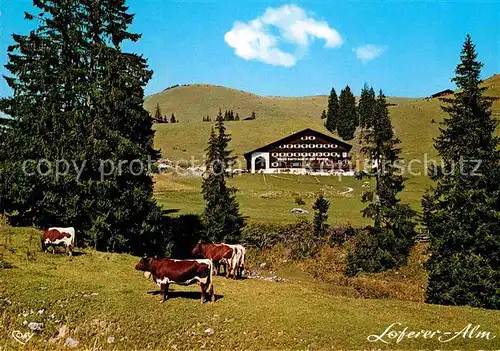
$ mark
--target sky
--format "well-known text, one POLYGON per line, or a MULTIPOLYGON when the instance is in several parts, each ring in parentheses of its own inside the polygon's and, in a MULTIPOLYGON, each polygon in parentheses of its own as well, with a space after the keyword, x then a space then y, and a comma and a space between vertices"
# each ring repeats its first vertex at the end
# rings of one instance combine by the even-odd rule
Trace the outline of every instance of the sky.
MULTIPOLYGON (((326 0, 300 1, 204 1, 128 0, 129 11, 136 16, 130 30, 143 35, 138 42, 125 44, 123 50, 143 55, 154 72, 153 77, 145 88, 146 95, 155 93, 175 84, 215 84, 243 90, 262 95, 297 96, 328 94, 332 87, 339 91, 348 84, 357 95, 365 82, 389 96, 423 97, 440 90, 454 87, 451 81, 466 33, 471 35, 483 66, 483 79, 500 72, 500 1, 330 1, 326 0)), ((11 33, 27 34, 34 24, 23 19, 23 12, 32 10, 31 0, 0 0, 0 56, 1 74, 9 75, 3 66, 7 61, 7 46, 12 44, 11 33)), ((0 83, 0 97, 13 94, 2 79, 0 83)))

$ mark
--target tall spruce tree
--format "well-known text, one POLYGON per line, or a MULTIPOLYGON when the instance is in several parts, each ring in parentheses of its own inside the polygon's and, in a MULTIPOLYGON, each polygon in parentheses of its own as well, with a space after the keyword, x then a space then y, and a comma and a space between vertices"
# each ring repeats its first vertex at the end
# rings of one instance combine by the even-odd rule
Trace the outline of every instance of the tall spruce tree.
POLYGON ((321 237, 325 235, 326 231, 326 222, 328 218, 328 210, 331 203, 325 198, 323 193, 320 193, 317 197, 315 202, 313 205, 313 209, 315 210, 313 224, 314 222, 314 235, 317 237, 321 237))
POLYGON ((34 0, 37 15, 25 14, 26 20, 36 21, 37 27, 27 35, 13 34, 14 44, 8 48, 9 58, 6 68, 12 75, 5 78, 15 95, 0 100, 0 109, 15 118, 5 136, 5 146, 0 149, 0 191, 4 210, 10 214, 10 222, 17 225, 54 226, 75 226, 78 243, 87 242, 100 250, 129 251, 137 253, 160 251, 166 242, 160 229, 161 213, 153 198, 153 183, 149 172, 138 172, 137 164, 147 164, 148 157, 156 158, 159 154, 153 147, 152 119, 143 107, 144 88, 153 73, 147 69, 146 61, 138 55, 122 53, 121 46, 125 40, 137 41, 141 35, 128 32, 127 27, 132 23, 133 15, 129 14, 123 0, 112 1, 76 1, 34 0), (55 174, 54 167, 64 161, 70 163, 65 173, 55 174), (110 173, 111 164, 117 166, 120 161, 128 164, 110 173), (47 160, 38 171, 36 163, 40 160, 47 160), (136 159, 135 167, 128 167, 136 159))
POLYGON ((177 121, 175 116, 173 112, 170 119, 171 124, 172 123, 176 123, 177 121))
POLYGON ((337 126, 339 122, 339 104, 338 97, 334 88, 332 88, 329 96, 326 116, 325 127, 329 132, 333 133, 337 130, 337 126))
POLYGON ((163 121, 163 117, 159 103, 158 102, 155 108, 154 116, 153 116, 157 121, 161 122, 163 121))
POLYGON ((338 134, 342 139, 346 140, 350 140, 354 138, 354 134, 358 125, 358 116, 355 98, 349 86, 346 86, 341 92, 339 99, 339 107, 338 111, 339 119, 337 124, 337 128, 338 134))
POLYGON ((430 246, 431 256, 427 265, 429 276, 427 291, 427 302, 449 305, 467 305, 500 310, 500 155, 498 150, 499 140, 495 135, 496 122, 491 115, 492 100, 483 95, 485 89, 480 86, 481 63, 477 60, 477 53, 469 35, 467 35, 453 79, 459 89, 452 98, 441 99, 447 104, 441 108, 448 114, 440 128, 441 134, 435 141, 435 147, 442 159, 442 165, 431 168, 431 179, 437 182, 436 186, 429 189, 424 196, 422 203, 424 212, 423 221, 430 235, 430 246))
POLYGON ((401 150, 398 146, 400 142, 394 134, 385 97, 381 90, 377 100, 375 115, 372 126, 362 131, 362 153, 372 161, 371 168, 368 173, 362 173, 361 177, 371 177, 375 178, 376 189, 363 193, 362 201, 370 203, 362 212, 364 217, 373 219, 374 225, 367 228, 365 235, 360 237, 354 249, 349 252, 346 276, 353 276, 361 272, 376 272, 405 265, 410 248, 414 244, 415 228, 415 218, 416 212, 409 207, 409 205, 400 203, 399 194, 404 188, 405 178, 399 172, 398 165, 401 150))
POLYGON ((205 202, 205 208, 203 216, 203 221, 205 229, 205 239, 215 242, 220 242, 237 243, 241 238, 241 230, 244 225, 244 220, 239 211, 239 205, 236 199, 236 188, 227 185, 226 179, 229 175, 230 168, 234 161, 234 157, 231 155, 232 151, 228 149, 229 143, 231 139, 227 133, 224 124, 224 118, 220 109, 216 119, 216 127, 217 133, 212 129, 208 144, 206 151, 206 159, 205 163, 206 169, 202 186, 202 192, 205 202))
POLYGON ((369 87, 365 84, 361 91, 360 99, 358 104, 359 124, 361 128, 371 128, 372 121, 375 115, 376 103, 376 95, 372 87, 368 88, 369 87))

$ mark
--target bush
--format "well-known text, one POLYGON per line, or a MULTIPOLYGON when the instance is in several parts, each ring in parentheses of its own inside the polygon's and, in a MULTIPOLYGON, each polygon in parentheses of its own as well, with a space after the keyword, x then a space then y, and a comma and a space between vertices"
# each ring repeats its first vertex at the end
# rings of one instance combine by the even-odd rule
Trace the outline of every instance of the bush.
POLYGON ((305 201, 303 199, 300 195, 297 195, 295 198, 295 202, 298 206, 302 206, 305 205, 305 201))
POLYGON ((345 226, 332 227, 328 227, 327 232, 328 242, 330 246, 336 245, 340 245, 348 241, 352 238, 358 233, 359 229, 354 228, 350 225, 343 225, 345 226))
POLYGON ((250 223, 245 226, 242 231, 243 238, 241 239, 249 246, 257 248, 261 250, 273 248, 272 247, 281 241, 284 226, 278 224, 272 223, 250 223))
POLYGON ((266 250, 271 248, 280 243, 281 244, 289 259, 301 259, 314 257, 323 245, 333 246, 344 242, 356 235, 357 229, 350 226, 328 227, 326 234, 320 237, 314 235, 314 229, 312 223, 307 220, 303 219, 291 224, 261 223, 251 223, 246 226, 243 231, 243 240, 248 246, 257 248, 260 250, 266 250))
POLYGON ((171 218, 168 225, 169 239, 169 243, 165 251, 166 256, 172 258, 181 259, 192 258, 191 252, 196 244, 202 237, 204 230, 200 216, 193 214, 188 214, 186 215, 182 215, 176 218, 171 218))
POLYGON ((427 244, 423 243, 415 245, 411 250, 407 265, 397 270, 393 270, 354 277, 345 277, 344 272, 347 266, 347 257, 354 244, 355 238, 340 245, 330 246, 324 245, 314 259, 305 260, 302 264, 303 268, 314 277, 329 284, 329 289, 331 293, 352 298, 393 299, 423 302, 427 277, 424 267, 424 263, 428 256, 426 252, 427 244))
POLYGON ((288 254, 291 259, 302 259, 312 257, 319 251, 319 244, 316 239, 312 223, 306 220, 300 220, 295 223, 288 225, 286 228, 287 235, 283 237, 283 241, 288 254))
POLYGON ((407 235, 403 237, 392 228, 384 228, 381 232, 377 232, 373 227, 368 227, 356 236, 354 248, 349 251, 347 268, 344 275, 352 277, 361 272, 375 273, 394 268, 400 267, 405 265, 411 248, 414 243, 414 232, 408 231, 407 235))

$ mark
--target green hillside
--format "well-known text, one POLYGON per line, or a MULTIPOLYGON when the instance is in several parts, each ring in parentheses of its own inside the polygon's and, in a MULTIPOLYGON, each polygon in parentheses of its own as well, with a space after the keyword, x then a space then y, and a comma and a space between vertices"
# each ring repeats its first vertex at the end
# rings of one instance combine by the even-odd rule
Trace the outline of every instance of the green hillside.
MULTIPOLYGON (((388 349, 474 349, 491 350, 500 348, 500 312, 468 307, 441 306, 425 304, 418 297, 416 301, 400 300, 412 293, 419 296, 421 261, 417 254, 409 267, 398 271, 332 283, 325 283, 311 277, 291 262, 260 272, 263 276, 276 275, 286 280, 278 282, 255 279, 233 280, 218 276, 213 280, 217 301, 213 304, 199 304, 200 291, 198 286, 170 285, 170 299, 160 305, 157 286, 133 268, 139 258, 126 254, 116 254, 78 248, 74 257, 69 259, 63 254, 45 254, 39 250, 39 232, 30 228, 5 228, 0 227, 4 237, 0 246, 0 257, 15 268, 0 270, 0 350, 70 350, 65 344, 69 338, 78 343, 78 350, 264 350, 388 349), (452 334, 434 338, 406 337, 399 342, 386 338, 389 343, 367 341, 369 335, 381 335, 392 323, 401 322, 394 330, 402 331, 407 326, 407 332, 425 330, 457 333, 469 325, 480 325, 480 331, 491 332, 480 337, 460 335, 451 340, 452 334), (36 332, 22 345, 14 337, 31 332, 27 323, 43 323, 41 330, 36 332), (354 298, 362 293, 375 297, 378 291, 379 298, 354 298), (397 298, 387 298, 387 292, 391 292, 397 298), (67 326, 63 334, 58 332, 63 326, 67 326)), ((256 271, 263 258, 254 250, 248 249, 247 268, 256 271)))
MULTIPOLYGON (((227 126, 233 138, 231 145, 238 156, 253 149, 307 127, 328 133, 319 117, 327 102, 327 96, 318 96, 298 98, 264 97, 229 88, 207 85, 190 85, 169 89, 146 98, 145 107, 151 111, 158 102, 164 113, 170 115, 173 111, 180 120, 180 124, 169 124, 155 125, 156 134, 155 143, 162 151, 162 156, 175 160, 202 159, 212 123, 201 122, 202 116, 208 114, 214 118, 219 108, 232 109, 242 117, 250 114, 253 109, 257 116, 257 120, 228 122, 227 126)), ((439 133, 439 123, 445 115, 440 108, 441 103, 438 99, 408 98, 389 97, 388 102, 398 105, 390 107, 391 116, 397 133, 402 142, 403 154, 407 161, 413 159, 424 160, 424 155, 428 152, 428 159, 436 156, 432 141, 439 133)), ((500 75, 494 75, 483 83, 488 87, 488 95, 500 97, 500 75)), ((500 102, 496 101, 493 108, 494 115, 500 118, 500 102)), ((356 156, 359 149, 357 139, 348 142, 354 145, 353 156, 356 156)), ((414 170, 423 169, 415 160, 413 166, 414 170)))

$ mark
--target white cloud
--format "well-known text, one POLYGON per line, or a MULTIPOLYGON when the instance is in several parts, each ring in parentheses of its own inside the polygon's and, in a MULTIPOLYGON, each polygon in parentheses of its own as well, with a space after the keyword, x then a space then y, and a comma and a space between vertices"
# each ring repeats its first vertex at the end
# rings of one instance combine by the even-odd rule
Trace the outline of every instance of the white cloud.
POLYGON ((360 46, 352 50, 356 53, 357 58, 366 63, 367 62, 372 60, 378 57, 384 53, 387 49, 387 46, 370 44, 365 44, 367 45, 360 46))
POLYGON ((336 48, 341 46, 343 42, 339 33, 324 21, 318 21, 311 17, 301 8, 295 5, 284 5, 277 8, 268 8, 262 16, 248 22, 235 22, 232 29, 224 35, 225 42, 235 50, 235 54, 247 60, 258 60, 269 64, 289 67, 295 65, 297 61, 307 50, 313 40, 317 38, 324 40, 326 48, 336 48), (283 51, 278 46, 282 42, 294 45, 296 50, 292 53, 283 51), (270 32, 273 27, 278 30, 279 35, 274 35, 270 32))

